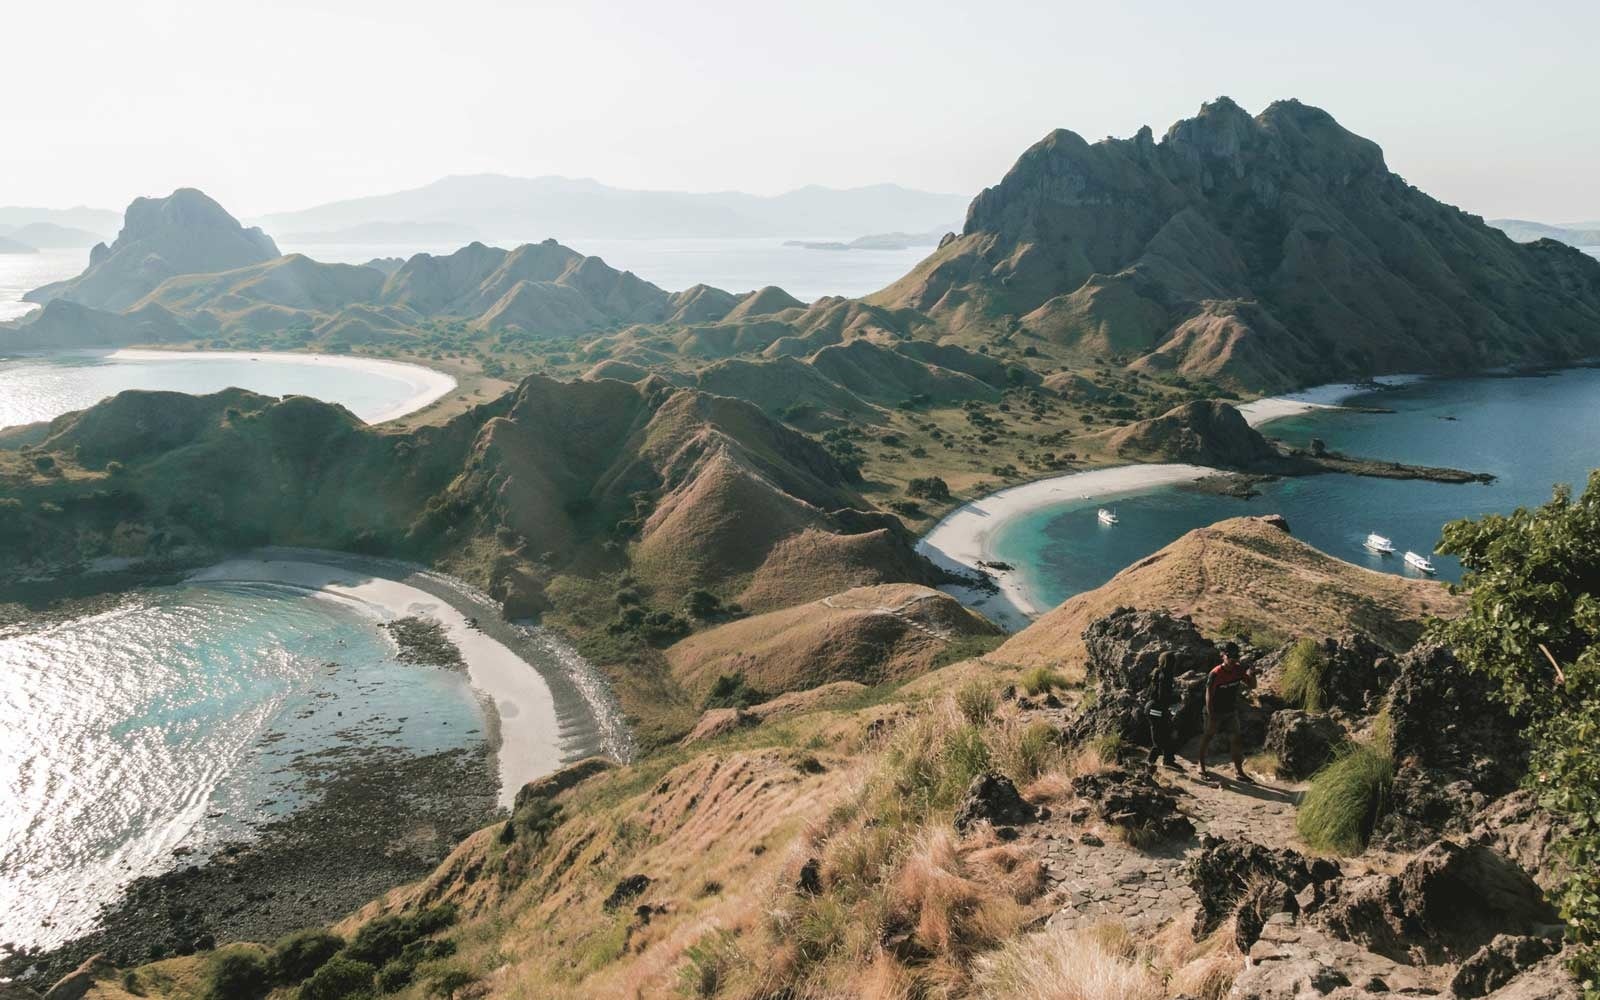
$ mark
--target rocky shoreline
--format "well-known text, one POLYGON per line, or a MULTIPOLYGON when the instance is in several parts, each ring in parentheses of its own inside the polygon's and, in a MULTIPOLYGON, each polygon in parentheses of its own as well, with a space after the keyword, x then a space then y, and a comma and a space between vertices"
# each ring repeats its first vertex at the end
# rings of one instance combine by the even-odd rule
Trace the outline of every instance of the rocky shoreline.
POLYGON ((424 876, 463 838, 499 817, 497 775, 490 746, 417 756, 392 748, 344 748, 298 761, 296 781, 314 800, 290 815, 261 825, 254 840, 227 844, 203 862, 134 881, 116 902, 103 909, 97 930, 50 950, 17 953, 0 960, 0 977, 15 977, 36 985, 52 983, 93 954, 103 953, 118 966, 193 952, 230 940, 270 941, 295 929, 329 923, 394 887, 424 876))

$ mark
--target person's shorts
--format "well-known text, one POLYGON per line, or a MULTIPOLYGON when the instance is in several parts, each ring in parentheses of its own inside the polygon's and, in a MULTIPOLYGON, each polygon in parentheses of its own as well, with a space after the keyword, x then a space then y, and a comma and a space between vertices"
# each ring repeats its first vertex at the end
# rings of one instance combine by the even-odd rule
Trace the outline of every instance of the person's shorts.
POLYGON ((1240 733, 1240 714, 1236 709, 1223 713, 1214 714, 1208 711, 1206 714, 1207 728, 1219 733, 1226 733, 1236 738, 1240 733))

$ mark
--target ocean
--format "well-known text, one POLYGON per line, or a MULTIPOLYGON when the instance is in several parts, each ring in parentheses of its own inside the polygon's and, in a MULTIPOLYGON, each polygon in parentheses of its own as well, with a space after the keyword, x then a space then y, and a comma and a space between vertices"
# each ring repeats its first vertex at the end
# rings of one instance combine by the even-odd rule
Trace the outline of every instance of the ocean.
MULTIPOLYGON (((1556 484, 1569 484, 1581 493, 1590 470, 1600 467, 1600 369, 1583 368, 1542 376, 1427 380, 1348 400, 1349 405, 1393 409, 1394 414, 1323 410, 1268 423, 1263 433, 1302 444, 1319 437, 1333 450, 1360 456, 1494 473, 1495 483, 1462 485, 1378 479, 1336 474, 1281 479, 1261 486, 1261 496, 1246 500, 1206 494, 1175 485, 1117 497, 1078 499, 1020 516, 995 532, 993 556, 1016 567, 1019 581, 1037 605, 1048 607, 1106 582, 1117 572, 1195 528, 1235 515, 1277 513, 1285 515, 1295 536, 1342 559, 1383 572, 1414 574, 1398 553, 1431 553, 1447 521, 1545 503, 1556 484), (1384 558, 1365 549, 1362 541, 1372 531, 1392 538, 1398 554, 1384 558), (1102 505, 1114 506, 1121 522, 1112 528, 1099 524, 1095 512, 1102 505)), ((1462 568, 1452 556, 1433 556, 1439 580, 1459 580, 1462 568)))

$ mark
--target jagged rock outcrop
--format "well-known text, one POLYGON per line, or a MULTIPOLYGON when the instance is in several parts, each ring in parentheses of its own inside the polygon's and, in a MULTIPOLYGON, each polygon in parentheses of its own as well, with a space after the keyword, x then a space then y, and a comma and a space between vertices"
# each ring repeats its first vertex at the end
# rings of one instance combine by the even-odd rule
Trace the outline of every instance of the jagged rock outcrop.
POLYGON ((1375 836, 1384 845, 1414 849, 1442 833, 1459 834, 1474 824, 1491 801, 1513 790, 1526 767, 1527 747, 1516 721, 1493 699, 1483 678, 1466 670, 1446 648, 1422 644, 1395 659, 1396 677, 1389 691, 1388 705, 1396 772, 1387 814, 1381 818, 1375 836))
POLYGON ((956 830, 966 832, 979 823, 988 823, 996 827, 1016 826, 1034 821, 1038 814, 1037 808, 1022 798, 1011 779, 997 772, 987 771, 975 777, 970 784, 956 810, 954 825, 956 830))
POLYGON ((1264 390, 1383 371, 1476 370, 1506 362, 1585 357, 1600 348, 1600 262, 1553 240, 1520 245, 1479 219, 1424 195, 1388 169, 1379 146, 1344 129, 1328 113, 1293 100, 1277 101, 1253 118, 1228 98, 1219 98, 1157 139, 1147 127, 1132 138, 1091 142, 1059 129, 1025 152, 1001 182, 973 199, 963 231, 869 303, 924 310, 944 330, 1002 329, 1014 322, 1085 358, 1115 357, 1144 372, 1180 372, 1264 390))
POLYGON ((1561 949, 1558 941, 1542 936, 1500 934, 1464 961, 1451 981, 1451 990, 1458 998, 1475 998, 1484 996, 1512 982, 1519 974, 1561 949))
POLYGON ((1182 812, 1172 791, 1154 780, 1148 770, 1131 771, 1115 770, 1079 775, 1072 780, 1073 792, 1090 805, 1101 820, 1124 831, 1137 842, 1152 839, 1170 841, 1186 840, 1194 834, 1194 825, 1182 812))
POLYGON ((128 206, 122 230, 109 248, 102 243, 92 251, 89 267, 78 277, 38 288, 24 295, 25 301, 43 303, 60 298, 95 308, 117 311, 130 307, 171 277, 190 274, 210 274, 267 262, 280 254, 272 240, 257 228, 245 228, 220 205, 197 189, 181 188, 164 198, 138 198, 128 206))
POLYGON ((1120 608, 1089 624, 1082 634, 1086 651, 1086 681, 1096 693, 1091 705, 1070 722, 1069 738, 1083 740, 1113 732, 1126 741, 1142 745, 1149 744, 1142 709, 1152 674, 1162 652, 1172 653, 1181 707, 1174 719, 1174 734, 1180 744, 1199 731, 1202 724, 1204 675, 1221 660, 1217 647, 1199 631, 1192 619, 1163 612, 1120 608))
MULTIPOLYGON (((1327 859, 1309 859, 1288 848, 1272 849, 1256 843, 1240 840, 1223 840, 1207 835, 1202 839, 1200 852, 1187 863, 1190 884, 1199 898, 1199 906, 1192 932, 1197 939, 1209 933, 1233 912, 1254 883, 1281 883, 1297 895, 1313 889, 1308 899, 1316 898, 1324 887, 1341 876, 1339 864, 1327 859)), ((1297 898, 1296 909, 1304 908, 1297 898)))

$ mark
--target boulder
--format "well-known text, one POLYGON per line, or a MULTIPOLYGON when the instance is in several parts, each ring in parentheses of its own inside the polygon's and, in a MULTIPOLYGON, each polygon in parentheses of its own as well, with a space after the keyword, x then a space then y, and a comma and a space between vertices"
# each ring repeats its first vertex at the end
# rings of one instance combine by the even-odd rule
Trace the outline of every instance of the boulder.
POLYGON ((1247 953, 1249 959, 1237 975, 1228 996, 1240 1000, 1302 1000, 1327 995, 1342 1000, 1387 1000, 1392 997, 1439 995, 1441 991, 1431 970, 1414 968, 1334 939, 1321 929, 1298 921, 1285 911, 1269 917, 1247 953))
POLYGON ((603 909, 607 911, 615 910, 645 892, 653 881, 648 876, 641 874, 634 874, 623 878, 617 882, 612 891, 602 903, 603 909))
POLYGON ((1561 949, 1558 943, 1542 936, 1500 934, 1464 961, 1451 981, 1451 989, 1459 998, 1475 998, 1482 997, 1511 983, 1520 973, 1561 949))
POLYGON ((1379 873, 1341 881, 1315 918, 1339 937, 1400 961, 1424 962, 1461 961, 1502 933, 1517 935, 1541 934, 1559 924, 1559 917, 1529 875, 1503 854, 1483 845, 1440 840, 1431 844, 1409 861, 1398 876, 1379 873))
POLYGON ((1497 800, 1478 813, 1478 819, 1464 839, 1468 843, 1480 844, 1494 849, 1512 860, 1548 892, 1565 881, 1568 871, 1567 860, 1552 848, 1567 831, 1563 821, 1539 804, 1536 793, 1530 789, 1520 789, 1497 800))
POLYGON ((1420 644, 1396 659, 1397 675, 1389 693, 1389 716, 1397 770, 1387 815, 1380 820, 1374 837, 1381 847, 1411 851, 1441 836, 1465 834, 1491 801, 1514 790, 1526 770, 1527 746, 1517 723, 1492 696, 1484 679, 1466 670, 1447 649, 1436 645, 1420 644))
POLYGON ((1207 835, 1202 840, 1200 852, 1184 864, 1190 886, 1198 896, 1200 907, 1195 919, 1193 934, 1197 939, 1211 932, 1233 913, 1252 885, 1262 881, 1281 883, 1294 893, 1340 878, 1341 871, 1337 863, 1326 859, 1309 859, 1290 849, 1272 849, 1249 841, 1220 839, 1207 835))
POLYGON ((1583 995, 1580 985, 1560 954, 1545 959, 1522 973, 1509 983, 1488 995, 1488 1000, 1579 1000, 1583 995))
POLYGON ((995 771, 987 771, 973 778, 957 810, 954 822, 956 830, 964 833, 980 822, 986 822, 996 827, 1011 826, 1033 822, 1037 817, 1037 808, 1022 798, 1011 779, 995 771))
POLYGON ((1331 760, 1336 750, 1344 742, 1345 734, 1339 723, 1329 716, 1296 709, 1283 709, 1273 713, 1268 720, 1265 742, 1266 748, 1277 756, 1281 773, 1288 777, 1301 778, 1308 776, 1331 760))
POLYGON ((1147 769, 1132 773, 1118 769, 1104 772, 1079 775, 1071 781, 1074 792, 1090 804, 1104 822, 1121 828, 1139 837, 1153 836, 1165 840, 1186 840, 1194 834, 1193 823, 1180 811, 1175 794, 1155 781, 1147 769))
POLYGON ((1180 707, 1174 721, 1176 742, 1181 743, 1198 734, 1203 726, 1203 688, 1205 675, 1221 658, 1216 646, 1202 635, 1191 618, 1163 612, 1120 608, 1090 624, 1082 634, 1087 653, 1086 682, 1097 694, 1091 705, 1069 723, 1068 738, 1081 741, 1112 732, 1133 744, 1148 745, 1148 733, 1143 717, 1143 706, 1151 677, 1161 653, 1170 652, 1174 658, 1175 685, 1180 707))

